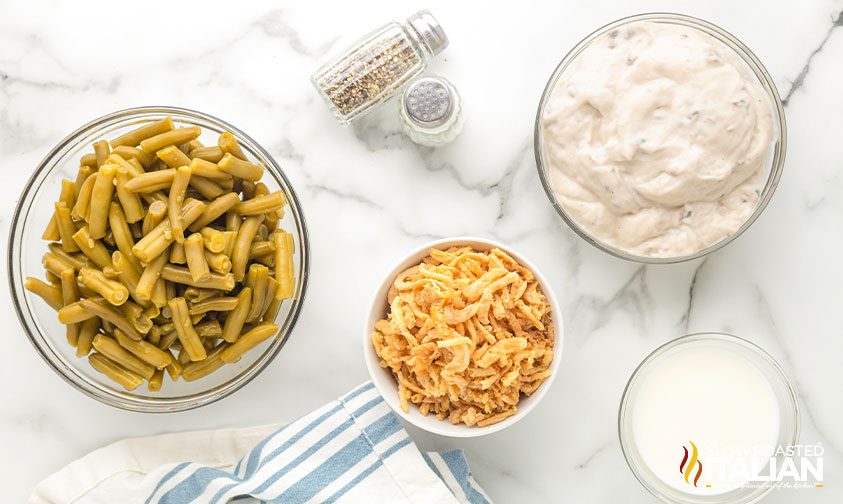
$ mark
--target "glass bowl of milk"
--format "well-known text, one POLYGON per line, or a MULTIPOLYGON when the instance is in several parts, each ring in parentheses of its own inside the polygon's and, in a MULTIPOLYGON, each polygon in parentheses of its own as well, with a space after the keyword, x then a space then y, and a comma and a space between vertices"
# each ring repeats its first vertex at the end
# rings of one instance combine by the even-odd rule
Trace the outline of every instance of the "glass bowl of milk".
POLYGON ((794 388, 778 363, 767 353, 756 345, 738 337, 719 333, 699 333, 675 339, 656 349, 635 370, 625 389, 619 412, 619 436, 622 449, 630 469, 645 488, 664 502, 686 504, 744 504, 757 502, 774 487, 769 481, 772 468, 782 466, 785 455, 782 449, 796 444, 799 432, 799 411, 794 388))

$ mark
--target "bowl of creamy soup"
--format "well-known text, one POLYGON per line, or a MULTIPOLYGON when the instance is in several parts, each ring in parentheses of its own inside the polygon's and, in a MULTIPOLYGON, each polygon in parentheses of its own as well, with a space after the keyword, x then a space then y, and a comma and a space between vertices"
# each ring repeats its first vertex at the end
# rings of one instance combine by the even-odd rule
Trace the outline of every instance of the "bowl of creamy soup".
POLYGON ((679 262, 707 255, 737 237, 755 221, 772 197, 781 174, 786 150, 786 125, 781 100, 772 79, 757 57, 738 39, 711 23, 680 14, 644 14, 618 20, 593 32, 569 52, 555 70, 543 92, 535 125, 535 153, 541 181, 554 207, 572 229, 596 247, 623 259, 651 263, 679 262))

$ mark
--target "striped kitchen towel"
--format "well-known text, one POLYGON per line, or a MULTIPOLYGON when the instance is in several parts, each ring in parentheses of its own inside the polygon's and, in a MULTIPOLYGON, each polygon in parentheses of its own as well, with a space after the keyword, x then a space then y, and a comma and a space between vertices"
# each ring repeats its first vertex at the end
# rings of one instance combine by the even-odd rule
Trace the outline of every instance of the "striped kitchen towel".
POLYGON ((86 503, 203 504, 261 502, 284 503, 410 503, 414 504, 455 503, 486 504, 491 502, 474 479, 460 450, 442 453, 421 453, 370 382, 358 387, 342 397, 283 427, 269 426, 242 429, 194 432, 125 440, 94 452, 68 466, 39 484, 30 499, 30 504, 86 503))

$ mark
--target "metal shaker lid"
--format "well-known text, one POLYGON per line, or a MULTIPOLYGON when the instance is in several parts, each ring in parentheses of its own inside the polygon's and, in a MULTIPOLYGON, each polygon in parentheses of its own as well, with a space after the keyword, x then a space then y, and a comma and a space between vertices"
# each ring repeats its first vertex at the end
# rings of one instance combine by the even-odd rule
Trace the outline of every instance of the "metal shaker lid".
POLYGON ((405 88, 403 99, 403 107, 409 120, 424 128, 434 128, 446 123, 454 112, 454 103, 457 98, 453 96, 451 87, 444 79, 437 77, 422 77, 414 80, 405 88))
POLYGON ((428 10, 421 10, 408 18, 407 23, 416 33, 421 41, 425 44, 432 55, 438 54, 448 46, 449 41, 447 36, 441 26, 428 10))

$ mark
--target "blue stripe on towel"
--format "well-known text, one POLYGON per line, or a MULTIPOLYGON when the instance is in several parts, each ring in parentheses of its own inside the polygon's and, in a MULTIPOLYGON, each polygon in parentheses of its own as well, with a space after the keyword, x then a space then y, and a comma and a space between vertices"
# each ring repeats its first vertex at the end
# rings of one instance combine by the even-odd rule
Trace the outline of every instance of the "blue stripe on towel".
POLYGON ((194 502, 210 483, 218 478, 231 478, 231 474, 220 470, 208 467, 200 467, 194 472, 177 485, 164 494, 159 500, 159 504, 180 504, 194 502))
POLYGON ((372 453, 368 440, 362 434, 350 442, 297 482, 290 486, 277 497, 280 502, 304 502, 316 495, 320 490, 343 475, 368 455, 372 453))
POLYGON ((401 429, 401 426, 395 414, 390 411, 386 414, 365 428, 364 432, 372 444, 375 445, 382 441, 401 429))
MULTIPOLYGON (((381 484, 386 473, 378 471, 390 457, 402 453, 404 457, 414 455, 401 449, 414 444, 402 427, 396 414, 388 409, 372 383, 368 382, 356 388, 341 398, 311 414, 318 416, 312 420, 306 418, 276 431, 260 442, 238 462, 233 472, 187 463, 177 464, 159 480, 145 504, 178 504, 202 501, 212 504, 220 504, 226 500, 260 496, 262 502, 303 503, 315 497, 329 503, 340 501, 352 490, 363 485, 354 495, 366 494, 365 485, 381 484), (307 467, 300 476, 295 471, 307 467), (173 486, 158 496, 168 484, 173 486), (207 494, 214 494, 208 501, 207 494)), ((462 452, 458 450, 442 454, 437 467, 428 454, 422 454, 428 466, 451 490, 460 501, 465 494, 468 504, 491 504, 472 477, 462 452), (447 476, 440 472, 447 469, 447 476)), ((401 463, 413 459, 400 458, 401 463)))
POLYGON ((347 394, 340 399, 341 402, 346 403, 359 395, 368 391, 374 388, 374 384, 372 382, 368 382, 360 386, 347 394))
MULTIPOLYGON (((291 470, 296 468, 303 462, 309 458, 321 448, 344 432, 353 424, 353 420, 349 419, 344 422, 324 437, 311 446, 291 462, 281 468, 253 490, 253 494, 258 494, 269 487, 276 481, 285 475, 291 470)), ((268 462, 278 454, 275 454, 266 460, 268 462)))
POLYGON ((383 465, 383 459, 378 459, 371 465, 330 497, 324 501, 324 504, 331 504, 335 502, 346 493, 360 483, 372 473, 383 465))
MULTIPOLYGON (((245 477, 247 478, 251 476, 265 463, 275 458, 281 453, 294 445, 304 437, 326 421, 326 420, 342 410, 342 405, 338 404, 314 420, 291 437, 278 448, 261 461, 254 465, 251 471, 247 470, 245 477)), ((253 450, 252 454, 259 458, 261 454, 260 450, 253 450)), ((285 431, 282 428, 279 432, 285 431)), ((275 435, 269 437, 272 439, 275 435)))
POLYGON ((383 460, 387 458, 391 455, 412 442, 409 437, 405 437, 393 446, 388 449, 382 454, 382 458, 378 459, 348 483, 341 488, 334 494, 325 500, 323 504, 331 504, 337 501, 343 495, 356 486, 367 477, 383 465, 383 460))
POLYGON ((436 454, 444 461, 450 477, 446 477, 441 472, 439 467, 434 464, 430 454, 426 453, 422 454, 429 467, 435 472, 438 477, 448 484, 451 478, 459 484, 469 503, 474 504, 491 504, 491 501, 485 493, 480 490, 470 471, 467 461, 462 450, 453 450, 436 454))
MULTIPOLYGON (((246 473, 243 479, 247 480, 253 476, 260 467, 297 443, 306 435, 311 432, 335 414, 342 410, 342 405, 338 403, 333 407, 307 425, 276 449, 263 460, 259 460, 262 450, 269 441, 273 439, 282 432, 289 427, 282 428, 262 442, 252 450, 248 456, 249 460, 246 473)), ((221 488, 208 503, 214 504, 226 493, 239 483, 239 482, 221 488)))
POLYGON ((190 464, 188 462, 184 462, 177 465, 170 471, 164 475, 154 488, 153 492, 150 495, 145 502, 145 504, 150 504, 151 500, 163 485, 172 478, 179 472, 190 464))

